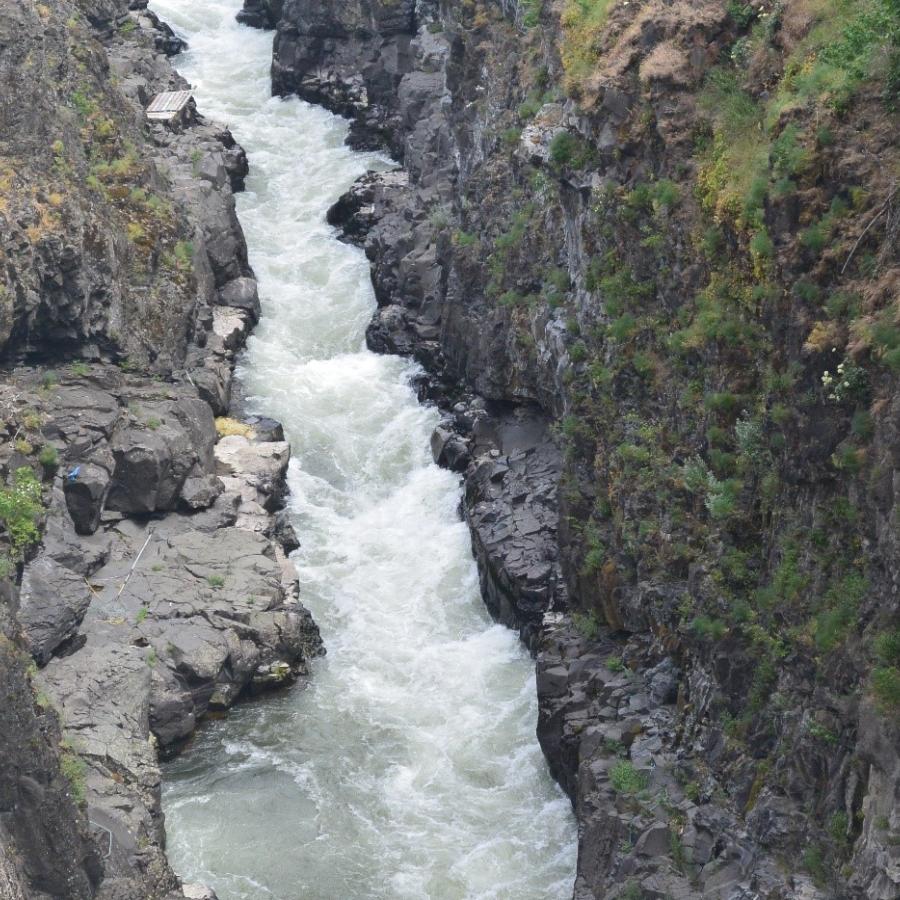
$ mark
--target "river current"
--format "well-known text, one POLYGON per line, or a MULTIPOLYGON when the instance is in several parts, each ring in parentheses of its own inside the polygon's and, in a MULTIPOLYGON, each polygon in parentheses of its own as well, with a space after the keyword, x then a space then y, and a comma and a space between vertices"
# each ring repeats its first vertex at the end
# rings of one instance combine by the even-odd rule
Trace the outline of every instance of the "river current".
POLYGON ((235 707, 226 719, 205 724, 185 753, 163 769, 169 859, 182 878, 212 885, 222 900, 396 900, 553 900, 570 897, 575 865, 576 828, 569 804, 549 775, 534 734, 537 713, 532 663, 513 632, 492 622, 482 604, 467 529, 458 516, 460 479, 432 464, 427 444, 439 414, 418 404, 409 383, 416 367, 406 360, 372 354, 364 347, 364 329, 376 305, 363 252, 339 242, 324 218, 328 206, 362 173, 386 161, 345 147, 347 122, 302 101, 270 97, 271 36, 236 24, 240 0, 154 0, 151 7, 190 42, 176 65, 193 86, 202 113, 229 126, 250 157, 251 174, 237 202, 264 310, 236 374, 251 411, 281 420, 292 446, 290 510, 303 547, 295 554, 303 599, 320 625, 329 655, 315 663, 310 686, 235 707))

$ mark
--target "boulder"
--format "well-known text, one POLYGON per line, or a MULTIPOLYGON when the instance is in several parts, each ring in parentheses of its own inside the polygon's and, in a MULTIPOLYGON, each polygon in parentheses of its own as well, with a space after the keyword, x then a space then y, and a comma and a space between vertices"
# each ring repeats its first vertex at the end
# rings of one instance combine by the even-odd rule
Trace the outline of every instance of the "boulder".
POLYGON ((209 508, 221 494, 224 490, 224 486, 219 478, 210 474, 201 476, 191 476, 186 479, 182 487, 180 497, 181 504, 191 510, 200 510, 209 508))
POLYGON ((145 514, 175 508, 188 475, 200 477, 211 472, 216 433, 212 411, 205 402, 193 398, 184 398, 174 402, 155 402, 142 405, 141 414, 147 418, 145 422, 134 422, 116 431, 111 444, 115 467, 106 504, 109 509, 127 513, 145 514), (155 428, 146 428, 146 422, 154 422, 155 428))
POLYGON ((46 665, 56 648, 75 634, 91 602, 91 593, 84 578, 50 557, 40 557, 26 566, 23 576, 19 599, 18 618, 33 656, 39 665, 46 665))
POLYGON ((111 483, 110 473, 104 467, 91 463, 82 463, 71 467, 63 476, 63 482, 66 504, 77 534, 90 535, 96 532, 111 483))
POLYGON ((240 309, 246 311, 250 316, 254 324, 258 320, 260 312, 260 303, 256 280, 250 277, 242 276, 227 283, 219 290, 218 300, 221 305, 240 309))

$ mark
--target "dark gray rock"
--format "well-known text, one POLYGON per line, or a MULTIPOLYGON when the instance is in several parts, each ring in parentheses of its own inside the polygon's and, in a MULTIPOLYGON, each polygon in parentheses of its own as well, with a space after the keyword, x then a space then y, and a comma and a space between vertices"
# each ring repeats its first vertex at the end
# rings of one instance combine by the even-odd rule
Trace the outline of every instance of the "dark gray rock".
POLYGON ((188 475, 200 476, 212 473, 212 453, 216 438, 214 419, 210 407, 205 402, 185 398, 176 402, 151 402, 141 406, 142 414, 156 426, 152 429, 143 424, 133 423, 118 429, 111 442, 115 465, 106 505, 110 509, 128 513, 146 513, 174 508, 188 475))
POLYGON ((200 510, 209 508, 223 492, 224 486, 216 476, 211 475, 188 477, 182 486, 180 493, 181 504, 192 510, 200 510))
POLYGON ((70 783, 60 769, 60 727, 55 713, 43 703, 44 697, 36 695, 26 670, 27 654, 15 643, 8 614, 8 596, 4 596, 0 608, 0 683, 3 687, 3 701, 0 705, 0 820, 0 895, 11 900, 52 896, 72 900, 89 900, 95 896, 103 871, 100 855, 89 835, 87 818, 74 801, 70 783))
MULTIPOLYGON (((235 357, 259 313, 258 298, 233 200, 248 171, 247 157, 227 130, 206 122, 194 108, 178 128, 146 127, 144 109, 154 93, 187 87, 164 58, 184 45, 140 0, 96 0, 73 15, 70 3, 14 4, 0 11, 0 77, 4 87, 4 135, 15 135, 10 149, 21 161, 1 217, 0 344, 8 367, 0 385, 0 402, 38 449, 52 443, 61 462, 50 496, 43 544, 26 567, 22 593, 0 590, 0 678, 5 690, 0 718, 0 896, 117 900, 183 897, 178 881, 165 859, 158 752, 177 749, 208 708, 225 709, 243 692, 271 690, 305 673, 309 657, 322 651, 316 626, 297 600, 297 581, 280 543, 267 536, 279 529, 265 507, 276 508, 283 498, 287 446, 274 463, 257 467, 249 485, 236 464, 227 472, 228 490, 215 473, 213 415, 227 412, 235 357), (94 162, 84 145, 85 116, 73 114, 71 98, 79 92, 96 99, 135 164, 110 193, 86 185, 94 162), (124 197, 137 187, 166 207, 164 228, 148 220, 146 249, 128 237, 124 197), (37 230, 50 171, 66 181, 62 208, 37 230), (74 786, 59 772, 60 735, 53 708, 65 718, 65 761, 87 809, 76 809, 74 786), (29 650, 42 667, 33 691, 24 674, 29 650), (5 621, 15 604, 20 620, 5 621)), ((2 466, 32 464, 25 454, 0 453, 2 466)))
POLYGON ((75 465, 65 472, 63 480, 66 504, 77 534, 89 535, 96 532, 111 484, 110 472, 104 467, 87 462, 75 465))
POLYGON ((84 578, 53 559, 46 557, 41 557, 26 566, 23 575, 17 614, 31 653, 39 665, 45 665, 59 646, 75 634, 91 602, 91 592, 84 578))
POLYGON ((283 442, 285 438, 283 427, 281 423, 271 418, 256 416, 248 416, 245 421, 252 428, 256 440, 264 443, 283 442))
POLYGON ((238 12, 236 17, 239 22, 246 25, 267 30, 275 30, 282 13, 283 0, 244 0, 243 8, 238 12))
POLYGON ((227 283, 219 292, 219 302, 223 305, 233 307, 247 311, 250 315, 253 323, 259 320, 260 304, 256 282, 253 278, 242 276, 227 283))
POLYGON ((290 554, 301 547, 300 541, 290 520, 289 514, 284 509, 275 514, 272 535, 273 539, 279 542, 286 553, 290 554))

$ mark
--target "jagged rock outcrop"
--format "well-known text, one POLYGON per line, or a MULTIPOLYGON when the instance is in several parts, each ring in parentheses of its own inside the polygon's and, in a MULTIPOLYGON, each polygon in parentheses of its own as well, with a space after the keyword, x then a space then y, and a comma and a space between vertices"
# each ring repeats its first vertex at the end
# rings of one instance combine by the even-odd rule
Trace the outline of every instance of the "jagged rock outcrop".
POLYGON ((237 15, 237 20, 249 26, 270 30, 275 29, 282 13, 283 5, 283 0, 245 0, 243 9, 237 15))
POLYGON ((11 900, 29 900, 37 890, 44 896, 64 897, 81 900, 92 897, 102 876, 101 853, 90 837, 86 819, 79 813, 68 781, 59 764, 60 728, 45 695, 34 694, 29 678, 30 659, 16 643, 17 626, 8 615, 8 597, 4 597, 4 603, 0 604, 0 683, 3 687, 3 702, 0 706, 0 757, 4 762, 0 774, 0 895, 11 900))
POLYGON ((0 9, 0 303, 4 309, 0 351, 7 366, 0 381, 2 502, 0 679, 5 690, 0 748, 0 895, 26 899, 41 897, 117 900, 214 896, 201 886, 182 886, 166 862, 158 757, 176 752, 209 710, 225 710, 245 694, 278 688, 306 674, 309 660, 323 651, 317 627, 299 600, 298 579, 287 554, 299 544, 283 512, 290 449, 277 422, 215 420, 229 409, 234 359, 259 316, 259 299, 233 200, 248 170, 246 157, 227 130, 206 121, 192 105, 183 120, 166 125, 145 122, 144 109, 156 92, 187 87, 166 59, 184 44, 140 2, 48 0, 46 4, 10 3, 0 9))
POLYGON ((370 348, 415 356, 431 374, 419 395, 442 403, 449 416, 432 443, 437 460, 467 475, 467 510, 488 604, 539 649, 540 736, 554 773, 572 797, 581 824, 577 897, 668 896, 890 898, 900 890, 896 855, 898 665, 895 575, 896 385, 897 192, 882 160, 896 160, 896 9, 883 2, 860 7, 771 2, 755 7, 706 2, 607 4, 483 2, 397 5, 389 18, 378 2, 336 6, 288 0, 278 26, 273 74, 275 92, 292 92, 353 118, 350 143, 387 146, 405 169, 364 178, 328 214, 369 256, 379 309, 367 335, 370 348), (473 421, 486 428, 485 406, 522 403, 556 423, 562 478, 539 499, 547 478, 530 482, 531 468, 553 471, 542 452, 528 455, 510 479, 505 452, 474 437, 473 421), (517 542, 534 503, 558 507, 558 524, 540 529, 540 544, 517 542), (549 564, 533 607, 528 568, 511 564, 522 549, 549 564), (826 21, 836 22, 855 38, 824 39, 826 21), (539 631, 533 627, 544 601, 552 613, 539 631))

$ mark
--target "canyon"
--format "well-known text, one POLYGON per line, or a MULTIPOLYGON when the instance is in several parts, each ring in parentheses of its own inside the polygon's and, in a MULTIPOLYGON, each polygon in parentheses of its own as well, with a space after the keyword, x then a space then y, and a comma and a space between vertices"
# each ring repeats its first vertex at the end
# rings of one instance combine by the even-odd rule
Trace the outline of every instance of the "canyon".
MULTIPOLYGON (((464 479, 463 509, 485 606, 535 656, 539 744, 578 821, 574 898, 896 898, 900 892, 900 643, 897 506, 900 241, 897 124, 900 12, 892 0, 739 3, 577 0, 246 0, 240 21, 275 33, 270 86, 349 119, 347 142, 356 152, 389 154, 330 208, 327 221, 368 258, 377 310, 365 333, 372 352, 408 358, 419 401, 440 413, 429 447, 436 462, 464 479)), ((0 655, 6 699, 0 736, 0 888, 13 897, 203 897, 204 887, 181 887, 164 854, 159 757, 177 751, 203 717, 246 695, 307 677, 323 648, 288 557, 299 542, 284 508, 289 451, 280 423, 262 416, 230 419, 233 365, 261 311, 232 194, 245 186, 247 160, 231 134, 194 111, 184 130, 141 124, 152 94, 186 86, 165 58, 183 44, 143 3, 8 2, 0 12, 2 278, 7 556, 0 655)))

